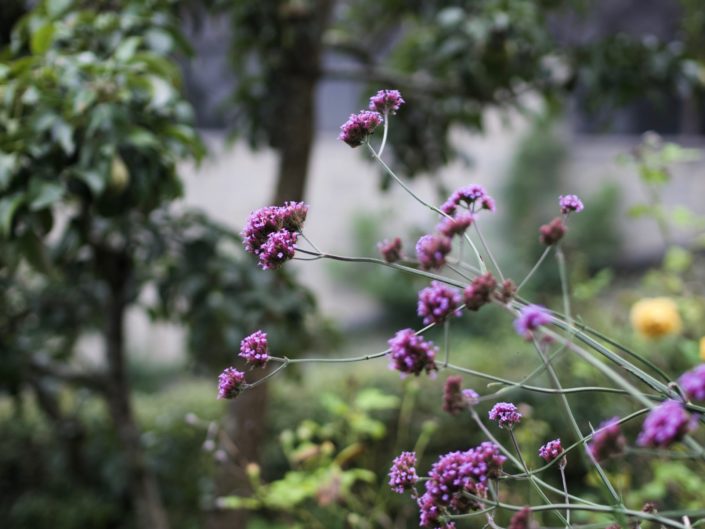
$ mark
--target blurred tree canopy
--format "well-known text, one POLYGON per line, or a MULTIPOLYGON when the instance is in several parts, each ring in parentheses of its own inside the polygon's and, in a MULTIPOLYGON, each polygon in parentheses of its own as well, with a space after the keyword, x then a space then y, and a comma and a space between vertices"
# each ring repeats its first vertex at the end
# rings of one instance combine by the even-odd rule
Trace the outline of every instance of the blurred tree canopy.
POLYGON ((675 39, 663 40, 624 32, 580 41, 560 26, 567 20, 588 18, 595 6, 581 0, 547 0, 520 2, 510 0, 416 1, 272 0, 265 1, 213 0, 213 6, 230 14, 232 31, 231 60, 238 79, 233 101, 236 115, 231 128, 255 146, 268 144, 280 152, 279 186, 276 199, 301 199, 305 189, 305 176, 315 120, 313 98, 319 82, 326 79, 355 80, 371 88, 399 88, 409 103, 395 118, 390 147, 396 165, 408 176, 433 172, 459 155, 449 136, 453 127, 482 131, 484 114, 488 108, 522 109, 529 93, 549 104, 557 104, 574 93, 588 110, 605 114, 634 99, 682 94, 693 103, 696 117, 705 82, 701 42, 703 31, 703 8, 697 1, 683 0, 680 6, 681 19, 675 39), (346 67, 325 59, 325 52, 334 52, 346 67))

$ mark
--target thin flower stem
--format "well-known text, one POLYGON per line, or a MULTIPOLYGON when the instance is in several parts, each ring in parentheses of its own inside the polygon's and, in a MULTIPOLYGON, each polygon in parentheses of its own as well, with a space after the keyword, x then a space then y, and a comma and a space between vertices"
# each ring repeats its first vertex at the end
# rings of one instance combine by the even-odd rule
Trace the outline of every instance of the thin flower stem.
MULTIPOLYGON (((660 515, 618 507, 599 505, 557 504, 531 506, 532 512, 555 511, 569 509, 575 511, 583 511, 594 512, 617 515, 624 515, 644 520, 657 522, 675 529, 686 529, 685 525, 660 515)), ((515 512, 521 511, 525 506, 522 506, 493 501, 465 492, 464 495, 481 503, 515 512)), ((476 513, 466 513, 468 514, 450 515, 450 519, 464 519, 476 513)), ((699 514, 705 511, 695 511, 699 514)))
POLYGON ((247 384, 243 389, 247 390, 251 389, 265 382, 287 367, 289 363, 289 361, 285 359, 283 363, 272 371, 260 379, 256 381, 251 384, 247 384))
POLYGON ((487 254, 500 279, 503 282, 505 278, 492 251, 490 249, 481 231, 477 222, 474 222, 473 224, 482 246, 484 250, 487 254))
MULTIPOLYGON (((404 183, 388 165, 383 161, 378 153, 374 149, 368 141, 366 144, 373 156, 382 166, 389 175, 414 199, 421 204, 436 213, 446 218, 452 218, 452 217, 436 207, 427 202, 420 197, 404 183)), ((465 232, 464 237, 473 250, 483 274, 486 272, 486 266, 477 248, 465 232)))
POLYGON ((383 115, 384 120, 383 121, 383 136, 381 144, 378 152, 378 156, 381 157, 384 151, 387 142, 388 132, 388 120, 389 112, 390 111, 386 110, 383 115))
POLYGON ((449 363, 450 347, 449 331, 450 321, 448 317, 444 322, 444 342, 445 358, 443 366, 445 368, 447 368, 449 363))
POLYGON ((306 240, 313 249, 320 254, 324 253, 307 237, 306 236, 303 231, 300 230, 299 232, 302 237, 306 240))
POLYGON ((564 315, 568 323, 572 326, 572 321, 570 299, 570 295, 567 275, 567 271, 564 254, 561 247, 557 246, 555 255, 557 260, 559 271, 563 303, 564 315))
POLYGON ((548 246, 544 251, 530 271, 520 283, 516 290, 517 294, 521 289, 535 273, 541 265, 550 252, 553 246, 548 246))
MULTIPOLYGON (((559 467, 562 481, 563 487, 565 494, 565 501, 566 505, 570 505, 570 501, 567 484, 565 473, 565 463, 559 463, 559 467)), ((570 525, 571 510, 568 507, 565 514, 567 522, 567 527, 571 526, 570 525)))

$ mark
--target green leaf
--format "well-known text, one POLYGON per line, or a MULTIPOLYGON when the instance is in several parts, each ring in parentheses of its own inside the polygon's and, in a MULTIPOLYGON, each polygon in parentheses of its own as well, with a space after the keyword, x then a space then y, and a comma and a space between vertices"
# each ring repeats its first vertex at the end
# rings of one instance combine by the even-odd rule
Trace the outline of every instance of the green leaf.
POLYGON ((386 394, 377 388, 368 388, 359 392, 355 400, 355 405, 356 407, 366 411, 396 409, 399 405, 399 398, 393 395, 386 394))
POLYGON ((59 143, 64 151, 68 156, 72 155, 75 149, 75 145, 73 139, 73 130, 64 120, 57 120, 52 127, 52 138, 59 143))
POLYGON ((652 214, 652 206, 645 204, 640 204, 630 207, 628 213, 629 217, 638 218, 646 216, 652 214))
POLYGON ((31 231, 27 231, 18 241, 20 250, 23 256, 31 266, 41 273, 49 275, 54 272, 51 262, 49 258, 44 244, 35 233, 31 231))
POLYGON ((46 2, 47 10, 48 14, 53 18, 55 18, 60 15, 64 13, 71 4, 72 0, 51 0, 48 2, 46 2))
POLYGON ((248 498, 236 496, 228 496, 224 497, 218 498, 217 503, 218 507, 226 509, 256 509, 260 507, 260 502, 255 498, 248 498))
POLYGON ((127 39, 120 44, 116 50, 115 55, 116 59, 122 62, 128 61, 133 57, 139 46, 141 42, 141 38, 136 36, 132 36, 127 39))
POLYGON ((157 139, 152 133, 145 129, 140 127, 134 127, 127 133, 127 141, 136 147, 141 148, 154 148, 159 146, 159 143, 157 139))
POLYGON ((60 200, 63 196, 65 191, 64 187, 61 183, 50 181, 43 181, 34 179, 30 185, 29 198, 29 206, 30 210, 35 211, 43 209, 60 200))
POLYGON ((667 271, 678 274, 682 274, 692 265, 693 257, 689 251, 681 247, 675 246, 669 248, 664 258, 664 267, 667 271))
POLYGON ((25 200, 25 195, 22 193, 17 193, 0 199, 0 235, 5 236, 9 235, 14 215, 17 209, 25 200))
POLYGON ((18 158, 16 154, 13 153, 9 154, 0 153, 0 191, 4 191, 9 185, 16 167, 18 158))
POLYGON ((81 180, 84 181, 95 195, 100 195, 105 189, 107 181, 104 173, 93 169, 83 170, 77 173, 77 177, 81 180))
POLYGON ((42 25, 32 34, 30 42, 30 48, 33 55, 41 55, 47 51, 51 44, 55 29, 54 23, 48 21, 42 25))

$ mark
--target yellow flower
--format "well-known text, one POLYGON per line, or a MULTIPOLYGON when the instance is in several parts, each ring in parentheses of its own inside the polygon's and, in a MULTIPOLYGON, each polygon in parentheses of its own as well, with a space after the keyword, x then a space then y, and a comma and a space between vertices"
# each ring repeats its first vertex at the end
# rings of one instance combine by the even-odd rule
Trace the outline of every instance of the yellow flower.
POLYGON ((701 359, 705 362, 705 336, 700 339, 699 346, 699 354, 701 359))
POLYGON ((637 331, 649 338, 657 338, 680 331, 682 323, 676 304, 671 299, 663 297, 657 298, 644 298, 633 305, 631 310, 630 317, 632 325, 637 331))

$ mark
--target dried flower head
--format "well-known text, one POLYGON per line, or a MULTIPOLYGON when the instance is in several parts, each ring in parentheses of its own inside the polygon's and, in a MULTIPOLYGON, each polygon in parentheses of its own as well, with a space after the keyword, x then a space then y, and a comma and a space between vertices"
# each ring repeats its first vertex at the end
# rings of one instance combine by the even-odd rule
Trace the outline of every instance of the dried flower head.
POLYGON ((506 279, 501 283, 499 290, 495 295, 496 299, 502 303, 507 304, 513 299, 516 292, 516 284, 510 279, 506 279))
POLYGON ((451 375, 446 380, 444 386, 442 410, 452 415, 456 415, 461 412, 467 409, 467 404, 462 391, 462 377, 458 375, 451 375))
POLYGON ((399 261, 402 257, 402 240, 398 237, 393 238, 395 239, 389 240, 385 239, 377 244, 377 247, 384 260, 389 263, 393 263, 399 261))
POLYGON ((491 301, 492 294, 497 285, 496 279, 489 271, 487 273, 474 278, 464 291, 464 301, 468 310, 477 311, 484 305, 491 301))
POLYGON ((553 245, 560 241, 566 233, 567 229, 563 221, 560 217, 556 217, 549 223, 541 226, 539 230, 540 236, 539 238, 541 243, 547 246, 553 245))
POLYGON ((508 529, 531 529, 531 511, 530 507, 526 506, 515 513, 510 520, 508 527, 508 529))

